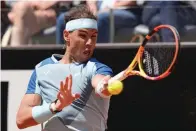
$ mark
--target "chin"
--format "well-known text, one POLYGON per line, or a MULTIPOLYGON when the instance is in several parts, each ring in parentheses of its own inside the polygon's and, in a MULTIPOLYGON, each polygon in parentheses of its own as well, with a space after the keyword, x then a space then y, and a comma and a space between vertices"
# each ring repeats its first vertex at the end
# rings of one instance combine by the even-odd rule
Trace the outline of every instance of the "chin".
POLYGON ((85 62, 89 60, 91 58, 87 58, 82 60, 84 61, 82 62, 85 62))
POLYGON ((87 57, 89 58, 86 57, 84 58, 83 58, 81 62, 85 62, 89 60, 91 57, 87 57))
POLYGON ((80 63, 88 61, 90 58, 91 60, 92 54, 89 55, 82 55, 82 58, 81 56, 79 61, 82 62, 80 63))

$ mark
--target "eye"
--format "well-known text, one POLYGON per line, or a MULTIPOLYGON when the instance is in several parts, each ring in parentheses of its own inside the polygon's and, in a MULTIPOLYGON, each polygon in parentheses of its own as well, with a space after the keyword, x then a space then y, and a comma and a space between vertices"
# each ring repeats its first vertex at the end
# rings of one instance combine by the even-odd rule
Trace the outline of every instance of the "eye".
POLYGON ((84 34, 80 34, 80 37, 85 39, 86 37, 86 35, 84 34))
POLYGON ((95 38, 97 37, 97 35, 93 35, 90 37, 95 38))

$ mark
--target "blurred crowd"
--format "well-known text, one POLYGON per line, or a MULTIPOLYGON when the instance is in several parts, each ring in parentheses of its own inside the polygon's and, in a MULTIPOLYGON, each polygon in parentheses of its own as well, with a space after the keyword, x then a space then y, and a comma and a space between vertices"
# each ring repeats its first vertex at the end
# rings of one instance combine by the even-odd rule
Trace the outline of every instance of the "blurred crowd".
MULTIPOLYGON (((65 16, 68 15, 71 8, 80 4, 87 4, 93 12, 98 18, 98 29, 99 31, 97 43, 99 44, 103 43, 116 42, 129 42, 134 34, 147 34, 149 30, 158 25, 163 24, 168 24, 174 26, 179 32, 181 36, 186 38, 185 41, 191 40, 190 36, 192 35, 193 41, 196 41, 194 34, 196 34, 196 1, 127 1, 115 0, 91 1, 61 1, 57 0, 51 1, 12 1, 1 1, 1 45, 5 46, 9 45, 14 46, 30 44, 64 44, 65 42, 63 38, 63 31, 65 28, 66 21, 65 16), (34 37, 37 41, 32 41, 34 37), (128 38, 124 38, 125 35, 128 38), (111 35, 113 32, 113 36, 111 35)), ((169 35, 164 30, 160 36, 164 36, 161 40, 167 40, 169 35)))

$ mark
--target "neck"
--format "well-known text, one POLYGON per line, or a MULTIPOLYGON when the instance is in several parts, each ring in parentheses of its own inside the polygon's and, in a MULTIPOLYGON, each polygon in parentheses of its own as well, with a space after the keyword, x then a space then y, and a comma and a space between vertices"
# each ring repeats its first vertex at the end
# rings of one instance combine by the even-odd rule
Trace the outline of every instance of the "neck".
POLYGON ((67 64, 71 63, 76 62, 70 54, 69 52, 65 52, 64 56, 63 57, 60 61, 60 63, 67 64))

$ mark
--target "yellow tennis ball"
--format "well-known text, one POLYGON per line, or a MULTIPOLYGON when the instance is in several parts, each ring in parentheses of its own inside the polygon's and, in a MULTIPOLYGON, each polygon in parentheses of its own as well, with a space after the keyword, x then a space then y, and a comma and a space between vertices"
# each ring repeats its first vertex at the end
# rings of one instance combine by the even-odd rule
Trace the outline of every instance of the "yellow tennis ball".
POLYGON ((108 89, 109 93, 113 95, 117 95, 121 93, 123 89, 123 83, 120 81, 117 80, 108 85, 108 89))

